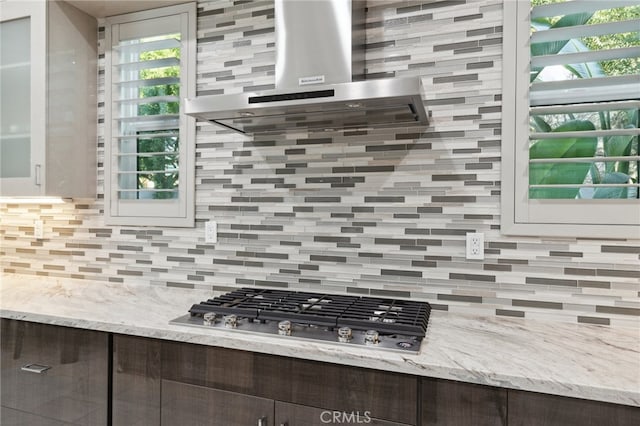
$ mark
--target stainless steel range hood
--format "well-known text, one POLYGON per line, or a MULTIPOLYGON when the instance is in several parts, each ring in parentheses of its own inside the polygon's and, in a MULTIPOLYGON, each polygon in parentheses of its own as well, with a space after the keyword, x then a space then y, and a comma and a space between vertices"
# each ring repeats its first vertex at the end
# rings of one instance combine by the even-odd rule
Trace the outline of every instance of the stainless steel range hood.
POLYGON ((275 0, 276 42, 276 90, 235 94, 203 96, 185 100, 185 114, 206 120, 241 133, 254 134, 299 130, 333 130, 355 128, 390 127, 428 124, 428 118, 421 95, 423 91, 420 77, 413 77, 365 80, 364 55, 364 0, 275 0))

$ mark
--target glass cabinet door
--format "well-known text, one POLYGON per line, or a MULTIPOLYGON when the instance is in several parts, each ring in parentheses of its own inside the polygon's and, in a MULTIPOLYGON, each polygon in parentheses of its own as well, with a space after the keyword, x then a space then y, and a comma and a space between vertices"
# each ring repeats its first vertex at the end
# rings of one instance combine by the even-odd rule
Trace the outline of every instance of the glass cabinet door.
POLYGON ((7 0, 3 2, 0 14, 0 191, 1 195, 40 195, 40 182, 44 157, 44 144, 46 124, 46 26, 46 3, 41 1, 27 2, 7 0))
POLYGON ((30 176, 30 73, 30 18, 26 17, 0 23, 0 169, 0 178, 22 178, 30 176))

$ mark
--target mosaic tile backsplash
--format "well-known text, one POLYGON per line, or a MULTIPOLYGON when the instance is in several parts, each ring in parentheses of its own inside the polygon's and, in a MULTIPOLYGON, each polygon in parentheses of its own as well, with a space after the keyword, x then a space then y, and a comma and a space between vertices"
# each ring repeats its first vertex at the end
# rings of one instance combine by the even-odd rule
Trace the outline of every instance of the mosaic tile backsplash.
MULTIPOLYGON (((421 75, 433 121, 429 128, 287 134, 283 136, 251 138, 231 133, 205 123, 198 123, 196 154, 196 227, 192 229, 104 226, 103 215, 103 136, 98 129, 98 200, 80 200, 60 205, 0 205, 3 272, 80 278, 100 282, 120 282, 191 288, 227 289, 242 286, 286 287, 295 289, 410 298, 430 301, 435 309, 486 315, 500 315, 619 326, 638 326, 640 315, 640 241, 507 237, 500 234, 500 192, 502 0, 384 1, 368 0, 366 67, 369 78, 421 75), (485 232, 485 261, 465 261, 464 250, 466 232, 485 232), (220 240, 215 246, 204 244, 204 221, 217 220, 220 240), (33 240, 33 220, 43 218, 47 239, 33 240)), ((272 1, 218 0, 198 3, 198 94, 219 94, 274 88, 275 41, 272 1)), ((104 46, 100 48, 100 79, 104 73, 104 46)), ((99 118, 103 118, 104 104, 99 103, 99 118)), ((103 80, 98 99, 103 99, 103 80)))

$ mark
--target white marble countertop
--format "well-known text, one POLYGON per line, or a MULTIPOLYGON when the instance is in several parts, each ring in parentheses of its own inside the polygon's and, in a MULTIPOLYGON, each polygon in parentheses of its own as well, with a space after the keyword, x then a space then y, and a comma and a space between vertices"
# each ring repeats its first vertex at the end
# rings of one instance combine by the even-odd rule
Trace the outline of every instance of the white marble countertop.
POLYGON ((465 316, 437 311, 432 312, 428 330, 419 354, 399 353, 338 344, 309 342, 287 337, 255 335, 215 329, 209 330, 168 324, 169 320, 184 314, 192 304, 214 296, 211 291, 193 290, 148 286, 134 286, 58 278, 8 274, 0 277, 0 317, 208 345, 357 366, 424 376, 631 405, 640 407, 640 328, 615 329, 596 325, 555 323, 515 318, 465 316))

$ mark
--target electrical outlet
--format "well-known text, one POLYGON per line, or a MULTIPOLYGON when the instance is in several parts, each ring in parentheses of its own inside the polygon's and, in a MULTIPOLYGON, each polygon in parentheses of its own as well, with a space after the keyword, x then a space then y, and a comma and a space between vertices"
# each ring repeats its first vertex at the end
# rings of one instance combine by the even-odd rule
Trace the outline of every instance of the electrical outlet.
POLYGON ((35 220, 34 223, 34 238, 39 239, 43 239, 44 237, 44 225, 42 220, 35 220))
POLYGON ((484 233, 466 233, 466 259, 475 260, 484 260, 484 233))
POLYGON ((205 242, 211 244, 216 244, 217 242, 217 223, 214 221, 209 221, 205 223, 205 242))

